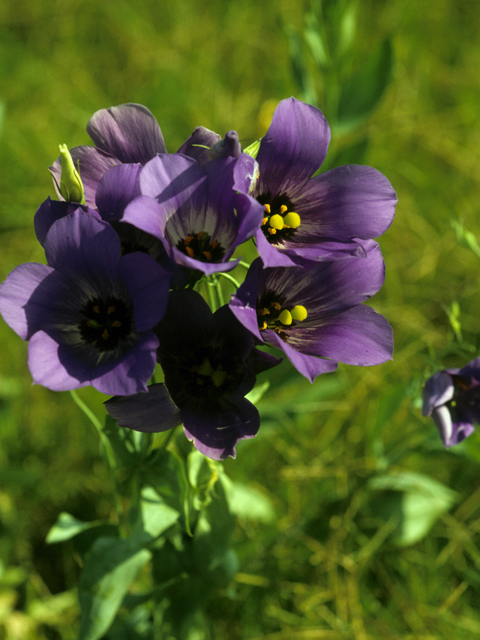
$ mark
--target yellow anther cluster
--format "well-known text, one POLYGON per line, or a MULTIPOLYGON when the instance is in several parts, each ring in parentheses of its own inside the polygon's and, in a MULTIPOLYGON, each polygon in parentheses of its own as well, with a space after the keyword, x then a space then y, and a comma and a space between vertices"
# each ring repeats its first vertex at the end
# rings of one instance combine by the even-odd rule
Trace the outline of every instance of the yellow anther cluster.
MULTIPOLYGON (((220 387, 224 382, 227 376, 227 372, 222 368, 222 365, 218 365, 216 371, 212 366, 208 358, 204 358, 201 364, 197 367, 192 367, 192 370, 199 375, 211 378, 212 381, 215 387, 220 387)), ((197 382, 199 385, 203 385, 203 378, 197 378, 197 382)))
POLYGON ((288 212, 288 207, 285 205, 281 205, 278 213, 271 215, 271 205, 265 203, 264 207, 267 214, 262 220, 262 226, 267 226, 267 231, 271 236, 284 229, 295 229, 299 227, 302 222, 298 213, 292 211, 288 212))
POLYGON ((284 326, 290 326, 294 322, 302 322, 308 317, 307 309, 302 305, 296 305, 291 309, 282 308, 278 302, 273 302, 269 304, 270 309, 263 307, 257 310, 259 316, 265 316, 273 314, 274 318, 264 320, 259 326, 261 331, 270 328, 274 330, 278 328, 278 323, 280 323, 284 326), (276 315, 275 311, 280 313, 276 315))

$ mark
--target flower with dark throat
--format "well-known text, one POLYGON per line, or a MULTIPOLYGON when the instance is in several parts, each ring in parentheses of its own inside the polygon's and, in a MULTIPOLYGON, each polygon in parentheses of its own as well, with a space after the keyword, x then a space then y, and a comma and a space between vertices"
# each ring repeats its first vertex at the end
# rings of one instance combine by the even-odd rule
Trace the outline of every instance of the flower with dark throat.
POLYGON ((146 385, 155 368, 158 339, 153 330, 163 316, 168 298, 170 275, 147 254, 135 252, 121 257, 121 246, 117 234, 109 224, 79 208, 51 224, 43 242, 48 264, 26 263, 16 268, 0 286, 0 311, 8 325, 23 339, 29 341, 29 366, 34 382, 56 391, 75 389, 89 384, 106 394, 126 395, 146 390, 146 385))
POLYGON ((431 416, 438 429, 443 444, 448 448, 461 442, 474 431, 474 424, 480 424, 480 358, 477 358, 461 369, 447 369, 436 373, 426 382, 423 392, 423 405, 422 412, 424 416, 431 416))
POLYGON ((384 362, 392 357, 393 347, 392 330, 385 318, 363 303, 381 288, 384 280, 384 263, 378 244, 372 240, 362 243, 366 257, 353 257, 349 259, 318 263, 308 270, 291 267, 263 268, 260 258, 253 262, 244 282, 233 296, 229 306, 237 318, 260 342, 269 344, 284 351, 297 370, 313 382, 316 376, 336 369, 338 362, 367 366, 384 362))
MULTIPOLYGON (((114 166, 133 163, 143 165, 160 153, 167 152, 162 132, 153 114, 143 105, 130 103, 99 110, 91 117, 87 125, 87 132, 96 146, 86 145, 75 147, 70 150, 74 165, 78 169, 84 187, 85 203, 95 209, 95 197, 98 185, 103 175, 114 166)), ((202 165, 210 160, 210 149, 221 140, 221 136, 199 125, 180 148, 178 152, 192 157, 202 165)), ((61 173, 61 162, 59 157, 50 168, 59 197, 63 199, 64 195, 59 188, 61 173)), ((228 146, 222 149, 224 153, 232 147, 228 146)))
POLYGON ((330 128, 321 110, 292 98, 280 102, 273 116, 272 123, 261 141, 257 157, 260 175, 253 194, 264 207, 264 216, 261 227, 255 234, 257 247, 265 267, 290 266, 359 255, 363 253, 361 241, 380 236, 392 223, 397 197, 390 183, 378 170, 367 166, 345 165, 313 177, 325 159, 330 139, 330 128))
POLYGON ((280 360, 255 349, 253 335, 240 325, 226 305, 213 314, 207 304, 199 294, 191 290, 171 292, 165 316, 156 331, 160 341, 158 360, 164 372, 165 384, 150 385, 148 394, 137 394, 131 397, 111 399, 105 404, 109 413, 121 426, 144 432, 161 432, 183 423, 186 435, 203 454, 216 460, 235 455, 235 446, 238 441, 256 436, 260 423, 258 411, 244 396, 254 387, 256 374, 275 366, 280 360))
POLYGON ((152 235, 161 240, 170 259, 177 264, 206 275, 232 269, 239 263, 230 259, 237 246, 252 236, 260 225, 263 215, 263 207, 248 194, 256 178, 256 162, 248 155, 243 153, 236 157, 222 157, 212 160, 203 167, 191 158, 177 154, 160 154, 144 166, 140 173, 139 181, 141 196, 135 199, 126 207, 122 220, 152 235))

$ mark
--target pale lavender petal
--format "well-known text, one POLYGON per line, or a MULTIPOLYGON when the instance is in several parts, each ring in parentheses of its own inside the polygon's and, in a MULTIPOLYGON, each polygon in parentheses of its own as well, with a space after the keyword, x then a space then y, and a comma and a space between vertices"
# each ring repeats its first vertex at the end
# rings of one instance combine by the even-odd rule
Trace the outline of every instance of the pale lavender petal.
POLYGON ((325 159, 330 139, 330 128, 322 112, 314 107, 293 98, 289 98, 280 102, 274 113, 271 125, 261 142, 257 160, 260 167, 260 177, 257 189, 259 194, 271 193, 277 195, 284 193, 294 196, 317 170, 325 159))
POLYGON ((447 372, 441 371, 433 375, 426 383, 423 392, 423 401, 422 414, 425 416, 429 416, 435 408, 445 404, 453 398, 454 394, 454 387, 452 377, 447 372))
POLYGON ((98 186, 96 197, 96 206, 104 220, 119 220, 122 216, 125 207, 135 198, 140 195, 139 176, 142 165, 138 164, 124 164, 115 166, 104 175, 98 186))
POLYGON ((449 409, 445 406, 438 406, 432 411, 431 415, 438 430, 441 438, 445 447, 448 448, 457 444, 473 433, 475 429, 473 424, 470 422, 466 416, 464 420, 458 420, 457 422, 453 422, 449 409))
POLYGON ((77 389, 90 384, 89 379, 79 380, 76 376, 69 373, 60 359, 59 352, 60 346, 56 341, 43 331, 38 331, 32 337, 29 342, 28 353, 28 365, 34 382, 54 391, 63 391, 77 389))
POLYGON ((139 196, 128 205, 125 210, 122 218, 122 222, 130 223, 137 228, 150 234, 159 239, 163 240, 166 221, 173 212, 163 205, 160 205, 154 198, 147 196, 139 196))
POLYGON ((109 415, 116 420, 119 426, 147 433, 155 433, 169 430, 181 424, 180 412, 171 399, 164 384, 153 384, 148 387, 148 392, 122 397, 114 397, 104 403, 109 415))
POLYGON ((57 300, 61 289, 58 280, 54 275, 54 269, 46 265, 34 263, 26 263, 15 268, 0 286, 0 311, 6 323, 24 340, 30 339, 32 335, 42 327, 46 317, 50 317, 52 301, 57 300), (38 297, 33 301, 31 300, 34 293, 41 283, 46 294, 38 297))
POLYGON ((255 234, 255 238, 258 252, 265 268, 288 267, 293 267, 297 266, 291 257, 287 253, 277 250, 273 245, 269 243, 261 229, 258 229, 255 234))
POLYGON ((301 219, 301 224, 294 237, 294 242, 305 243, 311 242, 311 238, 323 237, 344 240, 354 238, 366 239, 378 237, 385 232, 393 220, 397 197, 390 183, 385 176, 372 167, 355 165, 345 165, 312 178, 302 189, 295 200, 294 206, 301 219))
POLYGON ((124 163, 137 163, 145 164, 158 153, 166 153, 165 143, 158 123, 150 111, 143 105, 129 103, 97 111, 88 122, 87 131, 97 147, 111 154, 124 163))
MULTIPOLYGON (((103 151, 92 146, 85 145, 73 148, 69 150, 71 154, 74 164, 78 168, 84 188, 85 198, 86 205, 95 209, 95 198, 98 185, 103 175, 113 167, 122 163, 117 158, 103 151)), ((63 197, 57 188, 60 183, 61 171, 61 162, 59 157, 49 169, 54 179, 55 188, 60 199, 63 200, 63 197)))

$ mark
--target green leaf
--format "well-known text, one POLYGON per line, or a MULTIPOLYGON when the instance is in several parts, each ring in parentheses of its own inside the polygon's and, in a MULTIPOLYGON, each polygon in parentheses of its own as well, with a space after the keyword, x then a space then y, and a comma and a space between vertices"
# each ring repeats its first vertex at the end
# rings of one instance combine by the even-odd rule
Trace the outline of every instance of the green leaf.
POLYGON ((367 57, 363 65, 358 71, 345 81, 341 87, 338 108, 338 125, 341 130, 352 129, 368 116, 378 103, 391 79, 393 64, 393 50, 391 42, 388 37, 367 57))
POLYGON ((223 484, 226 488, 226 493, 230 511, 238 517, 255 521, 266 523, 272 522, 276 516, 272 502, 267 496, 252 486, 238 483, 229 480, 223 484))
POLYGON ((48 533, 46 539, 47 544, 59 543, 70 539, 87 530, 106 524, 102 521, 98 521, 86 522, 79 520, 67 512, 61 512, 55 524, 48 533))
POLYGON ((257 383, 253 389, 246 395, 246 399, 247 399, 253 404, 257 404, 261 400, 263 396, 270 386, 270 381, 266 381, 261 383, 257 383))
POLYGON ((129 540, 120 540, 112 538, 98 538, 87 556, 86 562, 80 578, 78 595, 81 611, 79 640, 99 640, 109 628, 124 597, 138 573, 151 558, 151 554, 148 550, 140 548, 129 540))
POLYGON ((261 142, 262 138, 260 138, 251 144, 242 151, 245 151, 243 152, 248 154, 255 159, 257 157, 261 142))
POLYGON ((180 512, 168 505, 152 487, 144 487, 141 493, 140 514, 140 518, 134 534, 134 538, 139 545, 147 544, 155 539, 174 524, 180 516, 180 512))

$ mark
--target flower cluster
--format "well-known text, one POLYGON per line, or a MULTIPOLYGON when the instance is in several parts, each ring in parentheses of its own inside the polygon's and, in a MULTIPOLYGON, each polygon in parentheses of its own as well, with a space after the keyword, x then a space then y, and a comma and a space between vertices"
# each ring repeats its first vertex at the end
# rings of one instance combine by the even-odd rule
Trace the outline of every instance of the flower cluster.
POLYGON ((59 200, 48 199, 39 206, 34 219, 35 233, 45 252, 46 264, 29 263, 18 266, 0 286, 0 313, 15 332, 29 343, 29 365, 34 381, 53 390, 77 389, 88 384, 113 397, 105 406, 121 426, 145 432, 159 432, 183 423, 186 435, 202 453, 216 460, 235 455, 237 441, 255 436, 260 424, 258 411, 245 396, 253 389, 257 375, 282 361, 258 347, 270 346, 282 351, 297 370, 312 382, 318 374, 334 370, 340 362, 357 365, 380 364, 393 356, 392 331, 387 321, 364 303, 382 287, 385 264, 375 239, 391 225, 397 198, 388 180, 377 169, 349 164, 315 176, 325 158, 330 138, 329 125, 320 110, 292 98, 279 103, 266 136, 243 152, 236 131, 229 131, 224 137, 198 126, 176 153, 167 153, 161 130, 153 115, 142 105, 128 104, 97 111, 86 126, 95 146, 62 147, 60 156, 50 168, 59 200), (237 281, 228 273, 238 267, 237 248, 251 238, 257 254, 242 283, 225 305, 219 280, 237 281), (158 364, 163 369, 164 383, 147 385, 158 364), (202 296, 208 289, 218 303, 213 310, 202 296))

